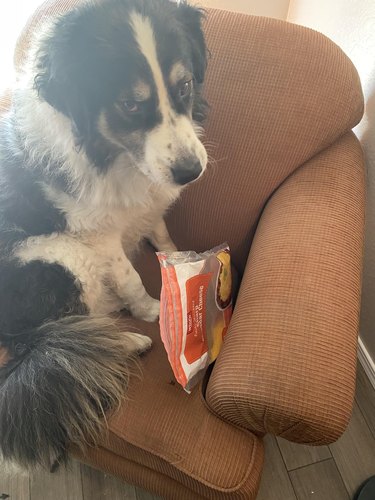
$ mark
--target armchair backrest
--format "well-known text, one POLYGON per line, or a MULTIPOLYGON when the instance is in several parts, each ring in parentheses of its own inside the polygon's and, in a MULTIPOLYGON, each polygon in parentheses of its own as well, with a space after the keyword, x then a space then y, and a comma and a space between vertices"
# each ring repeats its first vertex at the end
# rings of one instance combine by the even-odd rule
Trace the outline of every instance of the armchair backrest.
POLYGON ((206 29, 208 43, 212 56, 210 61, 206 85, 207 96, 211 109, 206 129, 210 155, 216 160, 202 180, 188 189, 170 216, 170 225, 176 241, 182 247, 189 247, 193 241, 195 249, 202 250, 225 240, 231 245, 235 263, 240 271, 243 269, 261 212, 270 196, 293 171, 356 125, 363 115, 363 96, 357 71, 344 53, 330 40, 317 32, 281 21, 222 11, 209 11, 206 29))

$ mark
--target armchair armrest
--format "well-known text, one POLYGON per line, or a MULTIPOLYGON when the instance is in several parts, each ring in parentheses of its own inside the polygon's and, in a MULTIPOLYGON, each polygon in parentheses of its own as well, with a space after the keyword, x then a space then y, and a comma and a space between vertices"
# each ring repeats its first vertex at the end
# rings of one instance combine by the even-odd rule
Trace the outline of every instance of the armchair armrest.
POLYGON ((296 442, 315 444, 324 444, 335 441, 345 429, 351 414, 355 385, 356 358, 359 315, 365 196, 363 156, 358 141, 350 132, 295 171, 276 191, 265 208, 253 242, 234 313, 224 346, 209 381, 206 396, 209 406, 222 417, 261 434, 269 432, 296 442))

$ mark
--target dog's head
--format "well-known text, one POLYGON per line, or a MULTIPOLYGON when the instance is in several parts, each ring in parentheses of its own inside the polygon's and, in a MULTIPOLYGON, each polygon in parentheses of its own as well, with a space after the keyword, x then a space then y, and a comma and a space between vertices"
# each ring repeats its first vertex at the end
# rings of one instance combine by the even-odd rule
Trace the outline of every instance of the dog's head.
POLYGON ((48 35, 44 37, 37 55, 35 85, 40 97, 71 120, 72 128, 77 144, 84 148, 91 161, 104 172, 110 168, 115 158, 121 153, 125 154, 129 163, 158 184, 166 183, 184 185, 198 178, 205 168, 207 161, 206 151, 198 138, 205 105, 201 92, 206 66, 206 48, 201 25, 203 12, 184 3, 176 3, 169 0, 104 0, 90 3, 58 19, 48 35))

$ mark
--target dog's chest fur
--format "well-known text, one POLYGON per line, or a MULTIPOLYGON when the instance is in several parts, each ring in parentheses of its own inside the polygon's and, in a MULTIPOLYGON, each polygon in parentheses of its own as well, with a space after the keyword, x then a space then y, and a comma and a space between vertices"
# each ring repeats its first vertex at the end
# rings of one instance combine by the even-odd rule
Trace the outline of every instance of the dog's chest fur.
MULTIPOLYGON (((85 239, 88 234, 100 234, 103 239, 108 234, 118 233, 122 239, 125 251, 131 253, 136 247, 141 239, 150 235, 157 222, 164 214, 173 199, 172 194, 156 190, 146 185, 138 185, 139 190, 145 190, 138 197, 138 202, 129 204, 129 199, 101 189, 100 192, 92 193, 92 199, 77 199, 62 192, 55 191, 50 187, 44 188, 49 199, 64 213, 66 220, 66 232, 73 234, 79 238, 85 239)), ((134 186, 134 190, 138 189, 134 186)))

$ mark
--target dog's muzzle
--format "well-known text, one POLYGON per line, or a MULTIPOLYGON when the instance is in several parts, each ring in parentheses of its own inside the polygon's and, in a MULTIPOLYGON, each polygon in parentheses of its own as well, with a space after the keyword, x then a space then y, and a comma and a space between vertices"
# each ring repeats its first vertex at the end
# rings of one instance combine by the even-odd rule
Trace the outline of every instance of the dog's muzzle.
POLYGON ((194 162, 194 161, 185 160, 178 163, 171 169, 174 180, 176 184, 180 185, 184 185, 189 183, 197 179, 202 172, 202 167, 199 161, 194 162))

